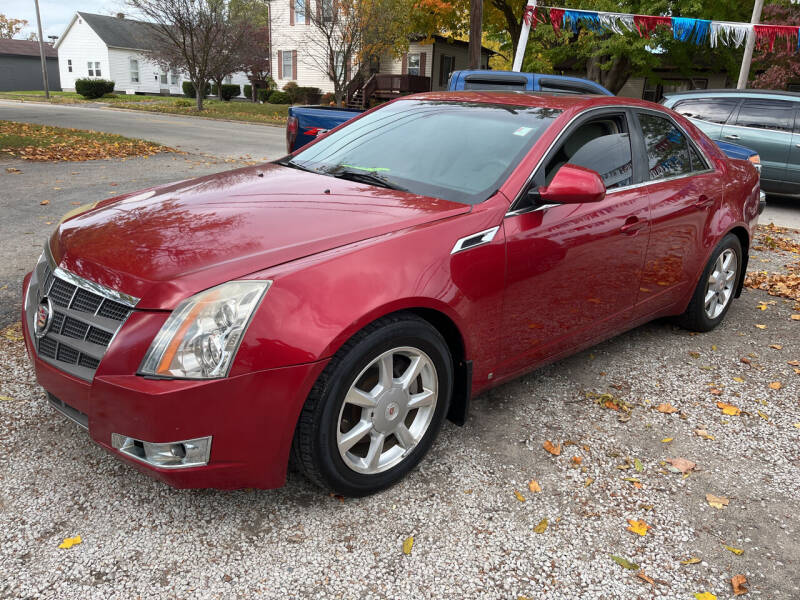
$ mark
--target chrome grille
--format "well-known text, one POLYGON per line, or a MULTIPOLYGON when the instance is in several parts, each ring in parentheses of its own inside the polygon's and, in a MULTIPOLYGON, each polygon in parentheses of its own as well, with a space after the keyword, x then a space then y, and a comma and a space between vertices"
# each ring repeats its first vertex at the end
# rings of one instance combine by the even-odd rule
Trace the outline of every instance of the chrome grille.
POLYGON ((114 336, 130 314, 138 300, 77 276, 56 266, 46 245, 43 255, 32 274, 25 309, 29 330, 39 356, 57 368, 86 380, 91 380, 114 336), (33 324, 39 302, 45 297, 49 298, 53 306, 53 313, 50 326, 45 335, 39 339, 35 336, 33 324))

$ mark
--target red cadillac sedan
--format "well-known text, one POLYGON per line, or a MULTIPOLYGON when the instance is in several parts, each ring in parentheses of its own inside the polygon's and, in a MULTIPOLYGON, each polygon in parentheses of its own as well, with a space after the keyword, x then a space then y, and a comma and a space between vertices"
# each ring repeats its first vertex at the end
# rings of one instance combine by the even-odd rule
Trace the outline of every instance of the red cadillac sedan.
POLYGON ((25 341, 40 383, 56 409, 85 428, 96 443, 141 470, 176 487, 267 488, 282 486, 290 459, 316 484, 339 494, 358 496, 384 489, 408 473, 428 452, 445 418, 463 424, 473 395, 655 318, 674 315, 684 327, 705 332, 720 323, 741 288, 759 208, 759 180, 751 163, 726 158, 715 144, 683 117, 653 103, 603 96, 562 96, 501 92, 457 92, 409 96, 363 114, 282 160, 100 201, 64 218, 50 238, 35 269, 23 280, 25 341))

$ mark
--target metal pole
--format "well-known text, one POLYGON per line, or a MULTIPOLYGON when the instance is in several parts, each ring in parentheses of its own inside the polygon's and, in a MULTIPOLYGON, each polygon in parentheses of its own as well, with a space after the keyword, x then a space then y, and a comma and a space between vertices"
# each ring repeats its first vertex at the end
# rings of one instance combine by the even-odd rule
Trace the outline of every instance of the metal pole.
POLYGON ((480 69, 482 40, 482 0, 471 0, 470 17, 469 49, 470 69, 480 69))
POLYGON ((44 46, 39 4, 38 0, 34 0, 35 4, 37 21, 39 46, 43 81, 46 99, 50 99, 45 51, 44 46))
MULTIPOLYGON (((513 63, 512 70, 517 72, 521 71, 524 56, 530 32, 531 24, 524 19, 525 13, 523 11, 523 18, 522 27, 515 56, 513 63)), ((529 0, 526 6, 535 8, 536 10, 537 0, 529 0)))
MULTIPOLYGON (((751 26, 747 37, 744 54, 737 85, 737 89, 746 89, 748 81, 754 47, 755 37, 755 28, 751 26)), ((754 8, 751 19, 751 25, 759 24, 760 21, 764 0, 755 0, 754 8)))

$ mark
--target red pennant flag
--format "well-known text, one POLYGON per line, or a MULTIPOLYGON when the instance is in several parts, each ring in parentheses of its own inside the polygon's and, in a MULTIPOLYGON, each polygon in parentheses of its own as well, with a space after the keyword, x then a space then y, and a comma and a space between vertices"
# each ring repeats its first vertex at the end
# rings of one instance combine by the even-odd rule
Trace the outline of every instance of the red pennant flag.
POLYGON ((754 25, 755 36, 761 46, 768 45, 769 51, 773 51, 775 42, 777 38, 785 39, 790 50, 797 45, 798 33, 798 26, 764 25, 754 25))
POLYGON ((552 26, 557 36, 563 23, 563 18, 565 10, 558 8, 551 8, 549 12, 550 17, 552 26))
POLYGON ((672 24, 671 17, 642 15, 634 15, 634 23, 638 32, 641 37, 649 38, 651 33, 660 25, 663 25, 671 28, 672 24))

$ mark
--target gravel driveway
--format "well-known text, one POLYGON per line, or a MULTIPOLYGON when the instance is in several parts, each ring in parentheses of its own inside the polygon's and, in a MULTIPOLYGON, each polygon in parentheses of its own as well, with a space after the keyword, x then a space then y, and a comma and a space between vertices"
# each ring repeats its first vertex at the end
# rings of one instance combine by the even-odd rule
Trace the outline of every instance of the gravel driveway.
MULTIPOLYGON (((793 302, 746 289, 718 330, 695 336, 664 322, 651 323, 478 397, 465 428, 447 424, 428 458, 399 485, 377 496, 355 500, 327 496, 293 473, 284 489, 269 491, 179 491, 154 481, 98 449, 82 431, 49 409, 12 329, 0 337, 0 500, 0 598, 414 598, 691 599, 700 591, 731 599, 730 577, 745 574, 750 597, 779 600, 800 598, 800 377, 787 362, 800 360, 800 322, 791 320, 793 302), (668 470, 665 460, 681 457, 697 464, 686 476, 668 470), (643 537, 627 530, 629 520, 641 520, 651 527, 643 537), (637 564, 641 570, 627 570, 612 560, 611 554, 637 564), (728 417, 715 403, 734 404, 742 413, 728 417), (83 542, 68 549, 58 549, 64 539, 80 535, 83 542), (547 440, 561 448, 558 457, 542 449, 547 440), (720 508, 710 506, 706 494, 722 497, 720 508), (677 410, 668 415, 655 407, 666 402, 677 410), (403 542, 413 535, 413 548, 404 555, 403 542), (538 482, 541 492, 530 492, 530 479, 538 482)), ((754 268, 777 269, 798 256, 787 252, 764 251, 753 255, 754 268)))

